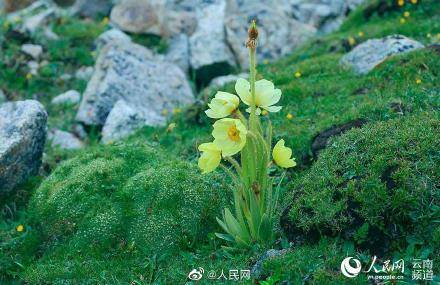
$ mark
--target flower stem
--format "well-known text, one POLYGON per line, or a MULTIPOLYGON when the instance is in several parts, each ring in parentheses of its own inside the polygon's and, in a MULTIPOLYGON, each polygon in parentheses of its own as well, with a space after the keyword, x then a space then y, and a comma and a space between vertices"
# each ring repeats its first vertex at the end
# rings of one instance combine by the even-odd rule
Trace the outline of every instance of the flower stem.
POLYGON ((250 129, 255 131, 256 125, 256 96, 255 92, 256 72, 256 41, 258 36, 258 32, 255 20, 251 24, 249 31, 249 38, 247 44, 248 49, 249 47, 249 54, 250 62, 249 60, 250 79, 251 104, 250 125, 250 129))

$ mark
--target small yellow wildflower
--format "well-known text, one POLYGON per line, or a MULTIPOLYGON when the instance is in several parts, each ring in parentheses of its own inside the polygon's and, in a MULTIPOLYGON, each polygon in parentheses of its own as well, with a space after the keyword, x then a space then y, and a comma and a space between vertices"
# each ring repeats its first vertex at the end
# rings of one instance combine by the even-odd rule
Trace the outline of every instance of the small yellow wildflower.
POLYGON ((296 78, 300 78, 302 75, 302 73, 298 71, 297 72, 296 71, 294 75, 296 78))
MULTIPOLYGON (((277 112, 281 110, 282 106, 273 106, 279 102, 282 93, 280 89, 276 89, 273 83, 265 79, 262 79, 255 82, 255 96, 256 114, 259 115, 261 114, 261 109, 265 109, 269 112, 277 112)), ((250 90, 250 83, 246 80, 241 78, 236 81, 235 89, 237 93, 240 98, 246 105, 251 106, 252 100, 250 90)), ((250 113, 251 109, 250 107, 246 111, 250 113)))
POLYGON ((167 116, 169 113, 168 109, 163 109, 161 113, 163 116, 167 116))
POLYGON ((177 126, 176 123, 170 123, 167 128, 166 131, 169 133, 171 133, 176 127, 177 126))
POLYGON ((182 110, 179 108, 174 108, 173 111, 174 116, 175 115, 181 113, 182 110))
POLYGON ((109 18, 108 17, 104 17, 101 22, 101 24, 105 26, 108 25, 109 21, 109 18))
POLYGON ((268 59, 264 59, 263 62, 263 64, 268 64, 269 62, 269 60, 268 59))
POLYGON ((354 37, 349 37, 348 40, 349 45, 352 46, 356 44, 356 41, 354 37))
POLYGON ((10 23, 7 21, 6 20, 3 24, 3 26, 6 30, 7 29, 10 27, 10 23))
POLYGON ((411 0, 412 5, 413 4, 417 4, 418 2, 418 0, 411 0))
POLYGON ((264 116, 267 116, 268 115, 268 111, 266 110, 262 110, 261 114, 264 116))
POLYGON ((26 75, 26 79, 28 80, 32 79, 33 75, 31 73, 27 73, 26 75))
POLYGON ((97 56, 97 52, 96 51, 92 51, 91 53, 92 57, 96 57, 97 56))
POLYGON ((202 173, 207 173, 211 172, 217 168, 220 163, 221 159, 221 152, 219 148, 213 143, 212 142, 210 143, 204 143, 199 146, 198 149, 204 153, 201 156, 198 161, 198 165, 199 167, 202 171, 202 173))
POLYGON ((285 141, 281 138, 276 144, 273 149, 273 154, 272 152, 273 159, 277 165, 283 168, 288 168, 296 166, 296 162, 295 162, 294 158, 291 158, 292 154, 292 150, 288 147, 284 147, 285 141))
POLYGON ((422 80, 419 78, 416 79, 416 84, 421 84, 422 80))
POLYGON ((403 16, 407 18, 410 17, 410 12, 406 11, 403 13, 403 16))
POLYGON ((365 34, 363 33, 365 32, 359 31, 358 34, 359 37, 364 37, 365 34))
POLYGON ((247 129, 241 121, 237 119, 224 118, 215 122, 213 126, 214 128, 212 134, 214 138, 214 143, 221 151, 223 156, 231 156, 241 151, 244 146, 246 142, 247 129))
POLYGON ((24 230, 24 226, 21 224, 17 226, 16 229, 17 232, 22 232, 24 230))
POLYGON ((405 24, 406 22, 405 18, 400 18, 400 22, 401 24, 405 24))
POLYGON ((218 91, 215 96, 208 105, 209 109, 205 111, 206 115, 211 118, 217 119, 226 117, 233 113, 238 107, 240 100, 236 95, 226 92, 218 91))
POLYGON ((290 120, 294 117, 293 116, 291 113, 288 113, 286 116, 287 119, 290 120))
POLYGON ((404 4, 404 0, 399 0, 397 1, 398 5, 399 6, 403 6, 404 4))

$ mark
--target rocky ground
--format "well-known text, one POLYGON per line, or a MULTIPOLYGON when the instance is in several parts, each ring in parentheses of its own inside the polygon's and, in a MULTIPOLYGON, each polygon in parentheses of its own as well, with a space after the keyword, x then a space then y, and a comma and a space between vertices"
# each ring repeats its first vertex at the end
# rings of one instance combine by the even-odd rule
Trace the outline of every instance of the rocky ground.
MULTIPOLYGON (((422 257, 440 260, 440 226, 439 167, 440 163, 439 84, 440 5, 435 0, 417 1, 304 0, 246 1, 225 0, 143 1, 12 1, 0 0, 5 13, 0 17, 0 202, 2 218, 0 225, 0 283, 9 282, 88 284, 126 284, 133 281, 139 284, 182 284, 190 270, 199 266, 212 269, 251 268, 255 279, 268 282, 333 284, 348 281, 337 272, 341 257, 349 253, 364 258, 374 254, 386 257, 422 257), (218 89, 233 91, 233 83, 239 77, 247 77, 247 52, 244 45, 247 23, 252 17, 258 20, 261 38, 258 49, 259 72, 283 91, 283 111, 269 117, 276 130, 275 137, 282 136, 293 149, 299 165, 288 173, 288 182, 283 185, 283 203, 280 208, 279 239, 271 252, 228 253, 212 234, 217 229, 215 218, 230 197, 228 183, 222 173, 201 177, 195 166, 198 144, 210 135, 210 125, 203 114, 207 102, 218 89)), ((352 284, 364 284, 365 280, 357 279, 352 284)))

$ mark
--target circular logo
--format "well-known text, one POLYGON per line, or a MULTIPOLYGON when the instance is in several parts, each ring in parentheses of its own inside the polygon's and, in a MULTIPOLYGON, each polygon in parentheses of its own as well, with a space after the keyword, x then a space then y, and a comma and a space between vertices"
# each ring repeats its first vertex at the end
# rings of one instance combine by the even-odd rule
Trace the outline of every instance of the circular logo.
POLYGON ((195 281, 199 280, 203 277, 204 269, 200 267, 198 269, 194 269, 188 274, 188 278, 191 280, 195 280, 195 281))
POLYGON ((341 271, 343 275, 347 277, 352 278, 356 277, 360 272, 361 270, 361 264, 359 260, 351 257, 348 257, 344 259, 341 264, 341 271), (355 262, 356 266, 354 267, 350 265, 350 260, 352 260, 355 262))

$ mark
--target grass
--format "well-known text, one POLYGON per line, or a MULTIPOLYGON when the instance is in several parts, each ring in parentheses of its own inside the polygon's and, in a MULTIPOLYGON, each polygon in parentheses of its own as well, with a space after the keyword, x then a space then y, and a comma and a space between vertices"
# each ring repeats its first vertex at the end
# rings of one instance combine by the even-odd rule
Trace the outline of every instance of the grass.
MULTIPOLYGON (((357 75, 339 65, 341 56, 365 40, 399 33, 428 45, 440 42, 440 2, 432 0, 420 1, 418 5, 393 6, 382 15, 375 7, 380 1, 373 0, 351 13, 339 31, 310 41, 289 56, 273 63, 259 65, 259 76, 273 81, 283 92, 281 112, 264 118, 274 123, 275 139, 284 138, 293 151, 300 165, 288 172, 288 182, 283 187, 283 202, 291 210, 280 209, 281 225, 277 248, 290 248, 289 241, 295 245, 286 256, 265 261, 261 280, 288 280, 293 284, 366 284, 364 279, 346 280, 338 271, 343 256, 355 256, 365 263, 380 250, 383 258, 420 257, 438 260, 440 249, 440 226, 432 221, 438 220, 439 126, 440 89, 437 82, 440 71, 438 48, 427 48, 388 59, 366 75, 357 75), (362 126, 347 131, 344 135, 330 138, 328 146, 318 152, 313 143, 325 131, 354 121, 362 121, 362 126), (404 11, 411 12, 404 24, 399 23, 404 11), (349 219, 339 215, 349 211, 349 219), (383 240, 372 240, 373 235, 380 236, 383 240), (293 76, 299 70, 301 77, 293 76)), ((31 283, 45 282, 76 284, 100 283, 123 284, 134 281, 138 284, 183 284, 190 269, 201 266, 207 269, 249 269, 261 252, 233 253, 222 250, 220 241, 213 237, 215 222, 203 223, 201 217, 211 220, 221 212, 216 208, 227 202, 218 190, 227 189, 220 174, 214 175, 215 185, 200 176, 195 168, 198 144, 210 140, 211 122, 204 114, 207 99, 211 99, 216 90, 210 89, 202 102, 176 113, 170 121, 177 125, 173 132, 162 128, 145 128, 118 146, 97 146, 97 136, 90 135, 91 146, 82 152, 57 152, 47 148, 46 166, 49 178, 34 178, 4 204, 13 209, 0 225, 2 242, 0 246, 0 281, 25 280, 31 283), (220 197, 212 209, 205 209, 213 197, 220 197), (26 231, 19 234, 14 227, 24 223, 26 231), (200 200, 198 189, 208 189, 200 200), (181 186, 171 175, 185 181, 181 186), (155 189, 154 195, 144 189, 155 189), (165 222, 171 222, 171 233, 165 222), (30 196, 31 204, 24 210, 30 196), (192 202, 184 203, 189 196, 192 202)), ((28 59, 18 52, 23 37, 11 38, 10 30, 2 22, 0 65, 0 84, 10 99, 32 98, 36 93, 49 110, 49 126, 69 130, 74 118, 75 108, 49 106, 52 97, 69 89, 84 90, 86 82, 78 80, 62 81, 58 79, 63 73, 71 73, 81 66, 93 65, 95 57, 93 40, 108 27, 101 23, 73 18, 59 20, 52 25, 61 38, 57 41, 47 42, 40 38, 28 39, 43 45, 49 64, 40 71, 40 75, 27 80, 25 63, 28 59)), ((163 52, 166 45, 162 39, 141 37, 133 39, 163 52)), ((220 89, 233 92, 233 83, 220 89)))

